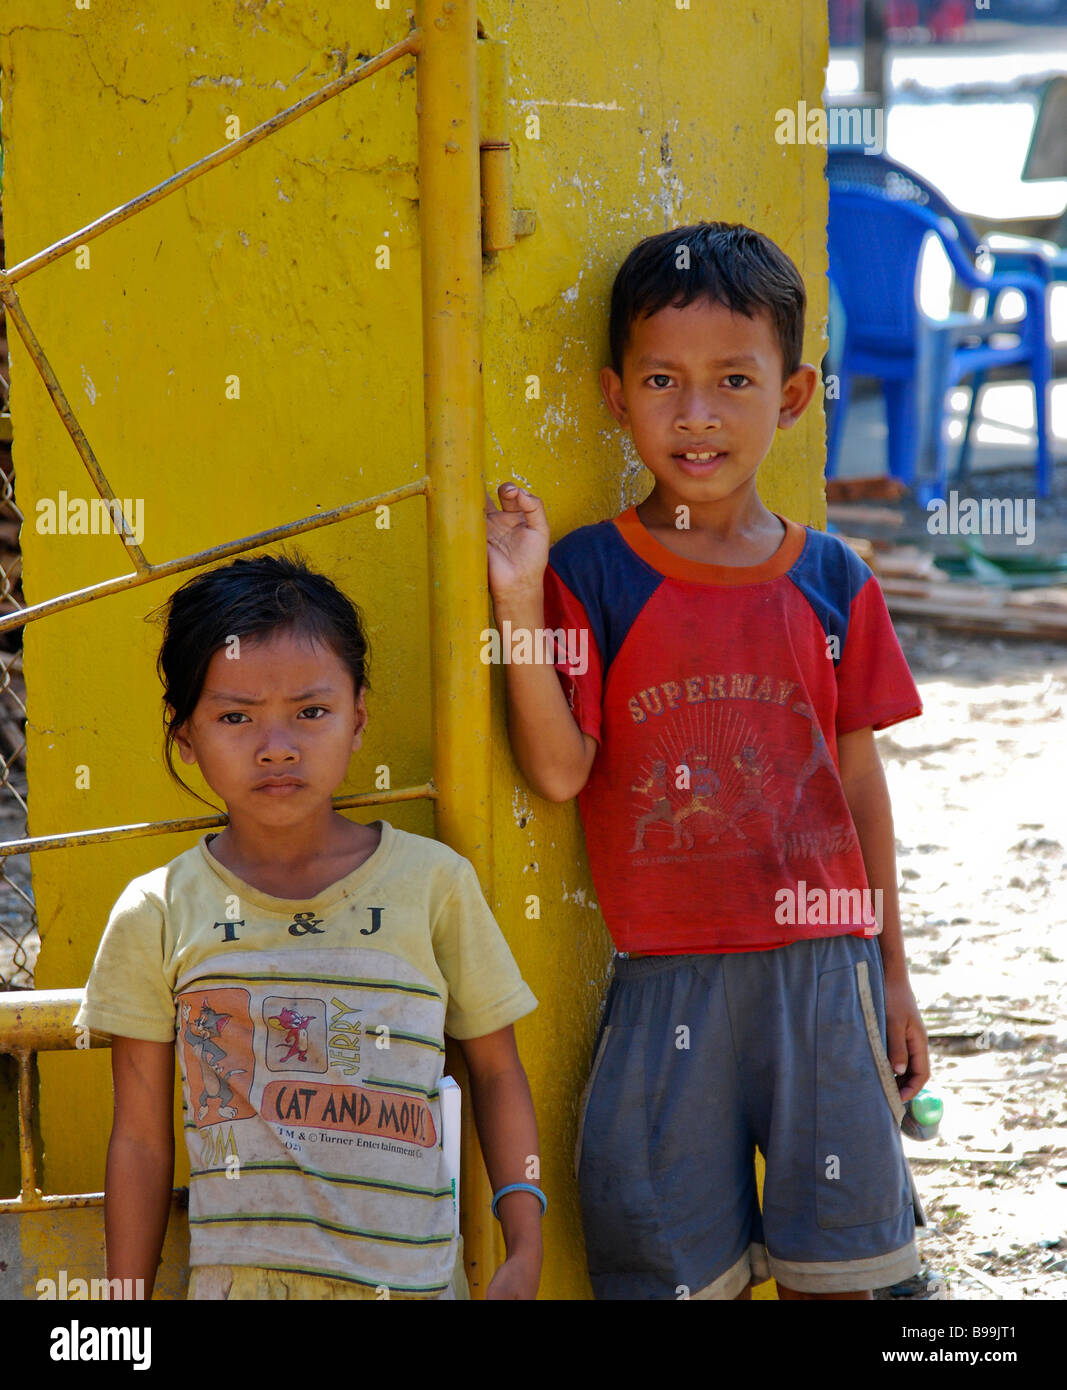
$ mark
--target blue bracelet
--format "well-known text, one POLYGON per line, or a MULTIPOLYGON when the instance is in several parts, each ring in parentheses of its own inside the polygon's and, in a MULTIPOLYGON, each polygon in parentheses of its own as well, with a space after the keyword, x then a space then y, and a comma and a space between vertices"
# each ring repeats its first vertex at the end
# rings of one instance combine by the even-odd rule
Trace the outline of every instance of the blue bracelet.
POLYGON ((491 1207, 492 1214, 500 1220, 497 1210, 498 1203, 503 1196, 515 1191, 527 1191, 537 1196, 541 1203, 542 1216, 547 1209, 547 1199, 543 1191, 537 1186, 526 1183, 514 1183, 503 1187, 496 1192, 493 1197, 491 1207))

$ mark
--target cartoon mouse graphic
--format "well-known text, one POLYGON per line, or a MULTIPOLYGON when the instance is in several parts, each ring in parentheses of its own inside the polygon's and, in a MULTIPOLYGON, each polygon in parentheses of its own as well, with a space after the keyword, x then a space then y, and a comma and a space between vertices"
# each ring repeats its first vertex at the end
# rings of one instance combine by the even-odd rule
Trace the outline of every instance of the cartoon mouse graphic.
POLYGON ((286 1054, 279 1060, 284 1063, 296 1056, 300 1062, 307 1062, 308 1036, 308 1026, 313 1016, 303 1016, 289 1006, 281 1008, 280 1014, 267 1018, 268 1025, 272 1031, 284 1034, 277 1042, 280 1047, 288 1047, 286 1054))

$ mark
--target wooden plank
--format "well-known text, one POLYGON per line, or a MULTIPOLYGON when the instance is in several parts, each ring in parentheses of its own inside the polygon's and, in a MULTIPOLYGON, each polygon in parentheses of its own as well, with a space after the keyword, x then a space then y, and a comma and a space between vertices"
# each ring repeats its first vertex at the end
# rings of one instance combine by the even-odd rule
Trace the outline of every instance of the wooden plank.
POLYGON ((937 567, 933 556, 922 551, 917 546, 892 546, 877 553, 877 571, 879 578, 886 577, 913 580, 926 580, 932 583, 950 583, 949 577, 937 567))
POLYGON ((844 527, 855 525, 878 525, 900 527, 904 522, 903 514, 889 508, 842 503, 838 504, 832 503, 827 506, 827 518, 844 527))
MULTIPOLYGON (((1003 1300, 1015 1299, 1020 1297, 1020 1286, 1010 1286, 1003 1282, 968 1265, 961 1262, 957 1268, 989 1289, 1003 1300)), ((1023 1282, 1029 1282, 1029 1277, 1023 1282)))
POLYGON ((936 581, 931 581, 923 578, 902 576, 884 576, 879 570, 879 581, 885 596, 896 595, 935 599, 941 596, 934 591, 942 586, 936 581))
POLYGON ((825 491, 827 501, 832 503, 868 500, 897 500, 910 494, 910 488, 900 480, 886 475, 872 477, 854 478, 835 478, 827 480, 825 491))
POLYGON ((1024 1162, 1029 1155, 1008 1153, 999 1155, 961 1151, 946 1155, 923 1155, 912 1150, 907 1154, 909 1165, 928 1164, 944 1166, 956 1163, 980 1166, 994 1164, 1018 1164, 1024 1162))
POLYGON ((1011 606, 1004 604, 983 603, 974 599, 950 601, 946 598, 895 593, 890 588, 886 593, 887 604, 892 616, 924 619, 939 625, 961 630, 998 635, 1061 641, 1067 641, 1067 612, 1051 608, 1011 606))
POLYGON ((869 566, 878 574, 880 566, 876 565, 874 548, 869 539, 849 536, 842 533, 838 537, 855 552, 869 566))

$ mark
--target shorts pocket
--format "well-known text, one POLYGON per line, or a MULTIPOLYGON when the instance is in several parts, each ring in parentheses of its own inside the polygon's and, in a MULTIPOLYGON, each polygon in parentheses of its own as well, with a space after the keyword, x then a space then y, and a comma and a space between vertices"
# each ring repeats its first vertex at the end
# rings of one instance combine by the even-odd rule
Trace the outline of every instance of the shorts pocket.
POLYGON ((580 1165, 587 1114, 592 1090, 602 1063, 612 1030, 612 1025, 604 1025, 589 1077, 581 1097, 579 1108, 577 1134, 574 1155, 574 1173, 577 1178, 580 1165))
POLYGON ((826 1229, 872 1225, 895 1218, 910 1201, 910 1187, 899 1135, 899 1125, 903 1109, 882 1041, 866 960, 825 973, 819 977, 816 1015, 815 1138, 816 1215, 819 1228, 826 1229))
POLYGON ((868 1040, 882 1087, 891 1111, 899 1125, 904 1117, 906 1108, 901 1098, 894 1074, 884 1046, 870 985, 869 969, 867 961, 860 961, 855 964, 857 988, 868 1040))
POLYGON ((659 1206, 651 1183, 645 1075, 647 1028, 642 1025, 610 1024, 603 1029, 585 1102, 576 1156, 579 1194, 589 1271, 593 1279, 659 1268, 663 1261, 659 1206))

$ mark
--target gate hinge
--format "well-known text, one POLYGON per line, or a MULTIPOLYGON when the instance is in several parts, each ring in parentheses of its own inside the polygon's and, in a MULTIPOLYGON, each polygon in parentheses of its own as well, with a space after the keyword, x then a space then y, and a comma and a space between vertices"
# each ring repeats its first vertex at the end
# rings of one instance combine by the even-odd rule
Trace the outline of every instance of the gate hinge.
POLYGON ((508 46, 501 40, 481 39, 477 43, 480 128, 480 164, 482 207, 482 248, 485 253, 498 251, 514 245, 517 238, 532 234, 536 226, 536 212, 532 209, 517 209, 512 206, 511 145, 508 135, 508 46))

